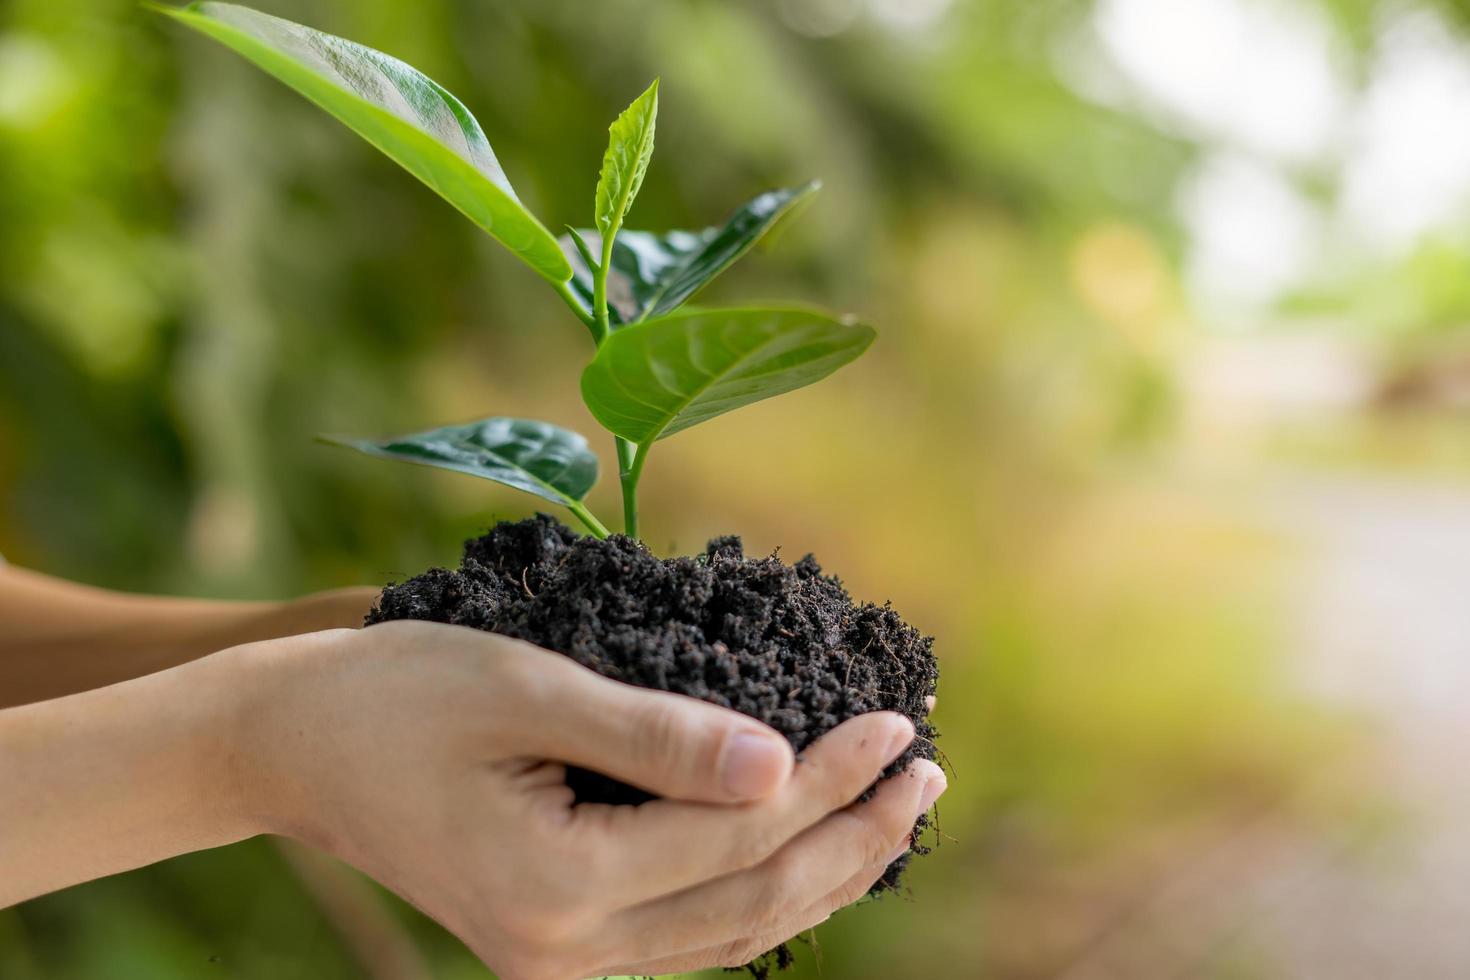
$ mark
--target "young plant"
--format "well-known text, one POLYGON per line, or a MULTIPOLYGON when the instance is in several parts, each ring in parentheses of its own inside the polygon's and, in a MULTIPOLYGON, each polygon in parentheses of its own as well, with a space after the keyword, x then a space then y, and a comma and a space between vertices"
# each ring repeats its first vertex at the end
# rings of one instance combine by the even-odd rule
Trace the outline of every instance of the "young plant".
MULTIPOLYGON (((621 227, 639 192, 653 152, 658 102, 657 80, 613 122, 594 198, 593 228, 572 228, 559 240, 520 202, 475 118, 454 96, 416 69, 376 50, 241 6, 207 1, 161 11, 236 51, 337 118, 434 190, 541 276, 587 328, 597 349, 581 378, 581 394, 593 416, 614 436, 623 501, 624 532, 638 536, 637 486, 655 442, 736 408, 818 381, 860 355, 874 339, 872 328, 799 306, 680 310, 683 304, 748 251, 764 234, 818 190, 816 182, 763 194, 738 209, 724 224, 694 231, 646 232, 621 227)), ((525 491, 566 507, 598 538, 610 533, 583 503, 598 476, 598 462, 583 436, 548 423, 500 416, 393 438, 332 440, 370 454, 464 472, 525 491)))

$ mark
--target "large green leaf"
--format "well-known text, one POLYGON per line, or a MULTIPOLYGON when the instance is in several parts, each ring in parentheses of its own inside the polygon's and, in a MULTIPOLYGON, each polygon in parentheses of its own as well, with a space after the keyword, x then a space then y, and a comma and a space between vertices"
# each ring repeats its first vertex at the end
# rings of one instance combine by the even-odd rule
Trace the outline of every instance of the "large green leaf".
POLYGON ((653 152, 658 104, 658 79, 624 111, 609 128, 609 144, 605 153, 595 196, 595 224, 604 241, 615 236, 640 189, 653 152))
POLYGON ((371 455, 452 470, 502 483, 566 507, 581 502, 597 480, 598 462, 582 435, 541 421, 494 417, 475 422, 380 440, 324 437, 327 441, 355 449, 371 455))
MULTIPOLYGON (((724 224, 697 231, 672 231, 664 233, 623 230, 614 241, 608 284, 609 317, 614 325, 627 324, 670 313, 745 254, 764 235, 821 187, 815 180, 799 187, 768 191, 741 207, 724 224)), ((577 255, 570 236, 563 237, 573 270, 571 288, 589 313, 593 310, 595 280, 588 264, 577 255)), ((590 230, 580 233, 588 243, 600 243, 598 232, 590 230)))
POLYGON ((558 284, 570 278, 571 269, 554 236, 519 201, 477 121, 453 95, 414 68, 374 49, 247 8, 227 3, 202 2, 180 9, 159 7, 164 13, 228 46, 330 113, 428 185, 548 280, 558 284))
POLYGON ((691 310, 627 327, 610 335, 582 376, 581 385, 584 400, 597 420, 615 434, 638 444, 647 444, 744 405, 816 382, 862 354, 875 337, 869 326, 841 321, 817 310, 778 309, 691 310))

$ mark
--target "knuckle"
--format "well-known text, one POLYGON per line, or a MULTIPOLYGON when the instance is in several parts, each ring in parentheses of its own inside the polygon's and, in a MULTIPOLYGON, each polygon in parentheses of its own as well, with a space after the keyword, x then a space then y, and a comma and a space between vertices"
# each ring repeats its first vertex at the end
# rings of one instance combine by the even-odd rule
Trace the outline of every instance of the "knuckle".
POLYGON ((691 756, 691 749, 679 711, 662 699, 657 699, 644 706, 634 715, 632 733, 633 743, 632 748, 635 764, 646 770, 671 770, 677 775, 687 771, 685 765, 691 756))
POLYGON ((823 909, 824 914, 829 914, 857 902, 865 896, 877 880, 882 876, 884 869, 880 868, 848 880, 835 891, 828 901, 822 903, 827 907, 823 909))
POLYGON ((721 947, 714 958, 716 966, 723 969, 740 969, 764 952, 764 948, 758 940, 746 938, 730 942, 721 947))
POLYGON ((847 806, 861 794, 871 780, 865 768, 856 764, 854 758, 848 757, 833 761, 826 760, 810 763, 811 771, 812 794, 820 803, 824 812, 830 812, 847 806))
POLYGON ((876 881, 881 875, 881 871, 864 877, 858 881, 849 881, 839 888, 833 898, 830 909, 825 910, 829 913, 856 903, 866 895, 876 881))
POLYGON ((753 890, 751 902, 745 921, 755 923, 758 931, 765 931, 795 914, 805 905, 802 896, 805 874, 800 862, 790 857, 782 857, 773 861, 763 874, 759 886, 753 890))
POLYGON ((861 866, 876 865, 884 861, 907 832, 907 828, 892 821, 856 819, 859 826, 857 833, 860 843, 861 866))
POLYGON ((855 872, 863 867, 880 862, 891 849, 896 840, 887 830, 884 821, 865 807, 836 811, 827 818, 824 826, 832 835, 824 845, 833 852, 840 848, 840 860, 850 865, 855 872))
POLYGON ((726 864, 734 870, 749 870, 765 862, 785 844, 788 836, 783 825, 771 820, 763 820, 748 826, 731 838, 729 855, 726 864))

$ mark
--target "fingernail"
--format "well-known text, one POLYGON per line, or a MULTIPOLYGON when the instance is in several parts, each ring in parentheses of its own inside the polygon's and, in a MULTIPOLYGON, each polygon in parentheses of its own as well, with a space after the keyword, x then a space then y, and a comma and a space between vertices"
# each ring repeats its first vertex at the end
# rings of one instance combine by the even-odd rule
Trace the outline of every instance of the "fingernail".
POLYGON ((926 813, 934 804, 947 787, 947 780, 942 771, 935 767, 935 772, 928 777, 923 788, 918 809, 919 814, 926 813))
POLYGON ((907 717, 897 716, 893 733, 886 751, 884 766, 891 764, 912 742, 915 736, 915 729, 912 723, 907 717))
POLYGON ((911 838, 906 836, 901 844, 892 851, 885 861, 885 865, 890 865, 908 852, 912 843, 911 838))
POLYGON ((788 771, 790 764, 790 747, 777 737, 744 731, 735 734, 728 740, 720 765, 721 780, 725 791, 737 799, 753 799, 766 796, 777 788, 788 771))

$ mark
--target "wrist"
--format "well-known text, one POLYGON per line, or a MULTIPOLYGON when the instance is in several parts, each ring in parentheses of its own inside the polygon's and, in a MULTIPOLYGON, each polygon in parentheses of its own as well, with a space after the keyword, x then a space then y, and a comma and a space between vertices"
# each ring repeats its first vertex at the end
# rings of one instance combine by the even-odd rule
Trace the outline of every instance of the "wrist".
POLYGON ((263 633, 260 638, 268 636, 283 636, 328 630, 361 628, 381 590, 369 587, 348 587, 307 595, 275 607, 266 619, 270 632, 263 633))
POLYGON ((225 845, 260 832, 239 776, 237 674, 228 658, 208 659, 87 692, 0 711, 0 877, 0 906, 62 887, 189 852, 225 845))
POLYGON ((221 681, 230 694, 224 713, 229 751, 216 788, 226 802, 229 819, 248 836, 268 833, 312 843, 321 843, 314 799, 325 774, 313 773, 311 764, 318 751, 312 704, 322 703, 310 694, 340 647, 356 631, 336 629, 256 642, 229 649, 209 659, 219 661, 221 681))
POLYGON ((200 802, 200 820, 219 844, 230 843, 271 831, 258 772, 261 764, 253 733, 258 723, 252 717, 264 695, 260 688, 270 679, 252 654, 253 644, 224 650, 157 676, 174 680, 187 702, 179 720, 184 727, 179 737, 187 752, 182 766, 189 795, 200 802))

